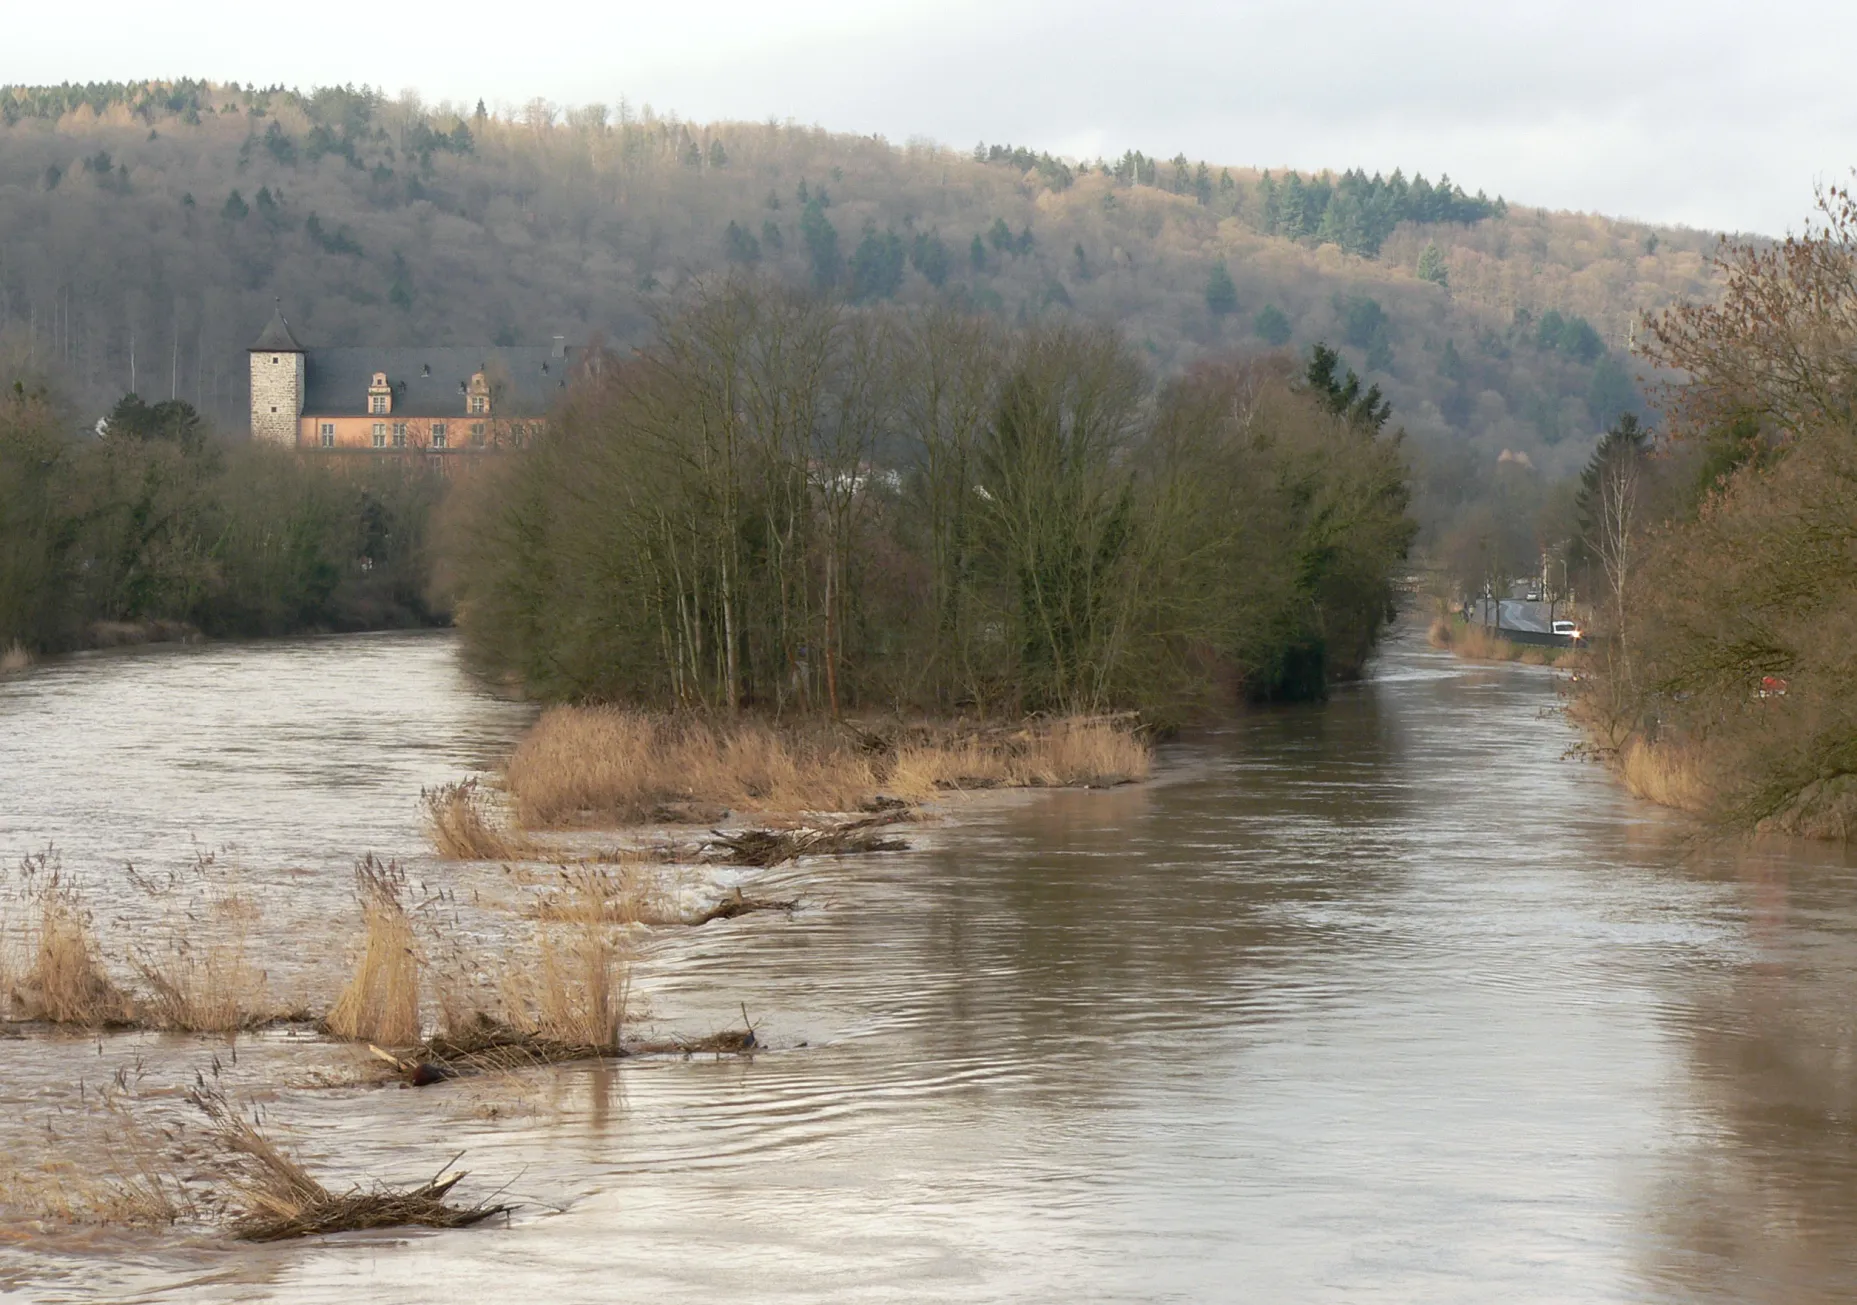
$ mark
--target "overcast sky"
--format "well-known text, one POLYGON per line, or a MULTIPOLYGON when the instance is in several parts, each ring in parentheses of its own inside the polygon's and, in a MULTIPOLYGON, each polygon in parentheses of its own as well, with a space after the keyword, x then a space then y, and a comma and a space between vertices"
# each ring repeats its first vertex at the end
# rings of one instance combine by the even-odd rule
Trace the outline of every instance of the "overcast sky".
POLYGON ((855 4, 842 0, 718 0, 642 5, 615 0, 396 2, 392 0, 190 0, 183 5, 97 0, 78 6, 8 5, 0 81, 38 83, 187 75, 265 84, 363 83, 472 104, 631 102, 696 119, 788 119, 903 141, 920 135, 966 149, 979 140, 1022 144, 1075 156, 1115 155, 1128 148, 1235 164, 1447 172, 1460 184, 1525 203, 1776 235, 1802 225, 1816 181, 1841 182, 1857 162, 1857 96, 1848 87, 1857 51, 1857 4, 1707 0, 1312 2, 1308 0, 1065 0, 902 0, 855 4))

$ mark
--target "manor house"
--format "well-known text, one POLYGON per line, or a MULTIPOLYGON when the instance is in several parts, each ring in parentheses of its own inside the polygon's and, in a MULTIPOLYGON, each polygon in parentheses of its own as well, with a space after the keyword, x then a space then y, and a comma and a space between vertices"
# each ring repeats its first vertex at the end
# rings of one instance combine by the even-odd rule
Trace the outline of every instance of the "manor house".
POLYGON ((279 307, 250 350, 251 438, 300 449, 465 452, 515 447, 542 431, 549 406, 565 391, 569 370, 582 352, 556 337, 552 348, 303 348, 293 335, 279 307))

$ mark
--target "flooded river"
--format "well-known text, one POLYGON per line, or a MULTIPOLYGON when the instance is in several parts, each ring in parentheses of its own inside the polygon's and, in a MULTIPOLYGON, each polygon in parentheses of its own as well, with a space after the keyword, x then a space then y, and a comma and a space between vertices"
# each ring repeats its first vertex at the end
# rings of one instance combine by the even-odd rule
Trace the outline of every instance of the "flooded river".
MULTIPOLYGON (((752 880, 801 900, 799 910, 663 933, 640 962, 640 998, 661 1025, 704 1032, 750 1017, 771 1049, 748 1060, 653 1060, 539 1071, 513 1083, 408 1091, 263 1079, 348 1050, 246 1040, 238 1072, 317 1169, 415 1181, 462 1151, 476 1196, 505 1185, 520 1208, 506 1226, 244 1248, 200 1232, 0 1229, 0 1286, 32 1299, 511 1301, 903 1301, 1830 1302, 1857 1293, 1857 876, 1844 852, 1791 843, 1740 850, 1691 847, 1678 819, 1627 798, 1597 769, 1571 760, 1550 671, 1457 663, 1405 633, 1387 649, 1372 680, 1317 708, 1264 712, 1166 753, 1156 781, 1138 788, 988 798, 917 834, 911 853, 793 865, 752 880)), ((10 859, 53 842, 68 866, 105 885, 123 860, 161 869, 213 848, 263 895, 284 968, 349 910, 349 865, 363 851, 404 858, 433 883, 482 873, 425 859, 416 793, 490 762, 528 717, 465 679, 447 635, 394 635, 162 651, 69 661, 0 682, 0 849, 10 859)), ((138 1059, 145 1083, 183 1082, 216 1051, 210 1040, 131 1036, 0 1043, 4 1129, 42 1128, 64 1080, 138 1059)), ((128 906, 103 921, 140 928, 128 906)))

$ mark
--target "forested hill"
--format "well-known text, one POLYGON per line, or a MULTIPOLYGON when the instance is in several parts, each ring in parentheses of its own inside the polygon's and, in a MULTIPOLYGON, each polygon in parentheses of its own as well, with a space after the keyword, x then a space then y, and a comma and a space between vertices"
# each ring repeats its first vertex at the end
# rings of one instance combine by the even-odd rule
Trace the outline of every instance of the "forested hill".
POLYGON ((1420 509, 1435 527, 1505 492, 1503 477, 1555 477, 1578 467, 1606 422, 1639 402, 1626 349, 1636 314, 1682 296, 1710 295, 1712 235, 1582 215, 1542 212, 1396 171, 1305 174, 1143 154, 1083 165, 1000 145, 965 151, 768 123, 698 124, 621 107, 462 113, 341 87, 306 93, 187 83, 0 89, 0 326, 12 367, 45 369, 87 411, 99 412, 124 391, 188 399, 226 426, 243 425, 245 349, 278 298, 308 344, 541 343, 556 334, 623 344, 643 339, 653 312, 687 280, 737 262, 869 301, 950 299, 1018 320, 1067 312, 1118 324, 1166 372, 1221 353, 1330 341, 1390 397, 1421 464, 1420 509))

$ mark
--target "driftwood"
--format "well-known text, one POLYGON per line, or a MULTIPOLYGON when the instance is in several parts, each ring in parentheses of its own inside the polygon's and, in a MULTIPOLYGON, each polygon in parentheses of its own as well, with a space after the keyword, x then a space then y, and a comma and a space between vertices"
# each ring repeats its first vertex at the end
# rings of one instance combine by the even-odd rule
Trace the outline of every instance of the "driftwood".
POLYGON ((370 1044, 369 1052, 394 1068, 397 1076, 409 1086, 422 1087, 449 1079, 490 1072, 511 1071, 584 1060, 623 1058, 638 1055, 689 1054, 742 1054, 761 1047, 751 1026, 694 1038, 674 1037, 666 1040, 598 1045, 560 1042, 501 1023, 480 1012, 476 1023, 460 1033, 437 1035, 402 1056, 370 1044))
POLYGON ((797 899, 766 899, 747 896, 738 888, 734 888, 714 905, 686 918, 681 922, 694 926, 700 926, 715 920, 726 920, 757 912, 773 910, 792 911, 799 905, 797 899))
POLYGON ((466 1174, 449 1172, 450 1163, 424 1183, 410 1189, 358 1188, 338 1194, 321 1185, 296 1158, 266 1136, 255 1119, 246 1119, 217 1088, 202 1084, 189 1095, 209 1120, 209 1133, 225 1157, 218 1169, 231 1188, 239 1212, 228 1229, 240 1241, 272 1241, 356 1230, 408 1226, 451 1228, 466 1227, 513 1208, 507 1204, 448 1205, 444 1199, 466 1174))
POLYGON ((704 849, 709 859, 729 865, 771 867, 806 855, 834 855, 908 850, 908 842, 875 831, 909 818, 907 809, 889 809, 862 819, 833 825, 787 829, 750 829, 729 833, 712 831, 715 840, 704 849))

